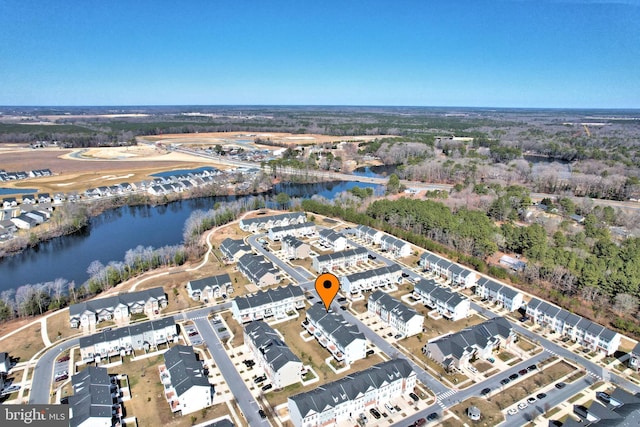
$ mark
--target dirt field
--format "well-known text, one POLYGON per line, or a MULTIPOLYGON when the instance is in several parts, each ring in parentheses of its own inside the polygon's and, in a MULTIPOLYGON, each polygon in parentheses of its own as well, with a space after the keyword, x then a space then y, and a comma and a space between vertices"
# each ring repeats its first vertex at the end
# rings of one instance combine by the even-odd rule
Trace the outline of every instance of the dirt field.
MULTIPOLYGON (((338 136, 314 134, 297 134, 273 132, 259 132, 255 133, 247 132, 210 132, 208 133, 184 134, 168 134, 142 137, 138 137, 139 139, 150 142, 160 142, 169 144, 173 143, 198 144, 231 144, 237 142, 245 145, 247 140, 252 142, 257 138, 268 139, 280 145, 308 145, 312 144, 345 141, 369 141, 383 136, 338 136)), ((280 147, 264 146, 260 146, 261 148, 272 149, 277 149, 280 147)))
POLYGON ((0 340, 0 349, 5 352, 9 353, 11 357, 19 358, 19 362, 24 362, 30 360, 38 351, 44 347, 41 335, 41 326, 39 322, 22 331, 17 334, 4 339, 0 340))

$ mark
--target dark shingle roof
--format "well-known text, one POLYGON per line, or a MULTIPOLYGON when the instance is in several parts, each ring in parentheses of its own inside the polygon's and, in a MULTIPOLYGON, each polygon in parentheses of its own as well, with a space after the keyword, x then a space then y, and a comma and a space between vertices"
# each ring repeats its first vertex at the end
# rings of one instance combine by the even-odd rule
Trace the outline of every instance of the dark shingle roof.
POLYGON ((304 295, 303 290, 298 286, 291 285, 282 287, 260 291, 255 294, 247 296, 234 298, 234 302, 240 310, 254 307, 259 307, 264 305, 282 301, 288 298, 300 297, 304 295))
POLYGON ((396 317, 402 319, 405 323, 416 316, 421 316, 418 312, 402 303, 398 300, 379 290, 377 290, 370 295, 369 302, 376 301, 388 312, 392 312, 396 317))
POLYGON ((272 368, 276 372, 285 365, 290 362, 301 362, 299 358, 293 353, 280 337, 277 332, 263 321, 254 321, 249 323, 244 327, 247 335, 254 344, 254 346, 260 350, 265 360, 272 368))
POLYGON ((192 290, 204 290, 207 286, 212 288, 217 287, 221 287, 230 284, 231 282, 230 276, 226 273, 221 275, 203 278, 201 279, 189 281, 190 286, 192 290))
POLYGON ((409 363, 404 359, 397 359, 384 362, 362 371, 351 374, 334 382, 328 383, 310 391, 289 397, 289 404, 296 405, 300 414, 305 417, 314 412, 321 413, 330 408, 341 404, 347 401, 354 400, 370 389, 377 389, 386 384, 403 378, 405 379, 412 375, 413 371, 409 363))
POLYGON ((315 304, 307 310, 306 314, 314 323, 320 326, 331 339, 334 342, 340 347, 344 349, 350 344, 357 339, 365 339, 364 333, 363 335, 356 326, 347 322, 342 315, 331 311, 327 312, 324 307, 315 304))
POLYGON ((163 353, 165 364, 171 376, 171 383, 175 390, 178 397, 190 389, 195 386, 200 386, 209 387, 210 385, 206 376, 204 375, 202 363, 196 359, 192 346, 177 345, 163 353))

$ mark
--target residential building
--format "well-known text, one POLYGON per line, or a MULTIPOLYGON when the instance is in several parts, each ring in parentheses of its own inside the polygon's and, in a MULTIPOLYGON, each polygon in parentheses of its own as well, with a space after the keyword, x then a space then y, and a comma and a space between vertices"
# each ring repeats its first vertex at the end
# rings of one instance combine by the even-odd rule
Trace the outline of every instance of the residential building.
POLYGON ((399 258, 404 257, 411 255, 411 248, 410 244, 393 236, 384 233, 380 241, 380 246, 381 250, 387 252, 387 254, 393 257, 399 258))
POLYGON ((305 298, 303 290, 299 286, 289 285, 290 286, 281 287, 258 292, 252 295, 237 297, 233 299, 231 307, 233 316, 236 321, 243 323, 249 322, 255 320, 259 320, 273 316, 277 319, 284 318, 290 313, 305 307, 305 298))
POLYGON ((198 360, 192 346, 176 345, 164 353, 164 364, 159 366, 159 372, 160 380, 164 388, 165 397, 173 413, 180 412, 183 416, 211 406, 213 398, 212 393, 213 386, 209 383, 207 376, 204 371, 203 362, 198 360))
POLYGON ((280 272, 275 266, 262 255, 256 255, 252 253, 247 253, 239 258, 238 263, 238 270, 252 282, 258 286, 267 286, 279 283, 281 279, 280 272))
POLYGON ((637 343, 635 347, 633 349, 630 354, 629 362, 629 367, 633 369, 637 372, 640 372, 640 343, 637 343))
POLYGON ((281 239, 286 236, 290 236, 299 237, 313 235, 316 231, 316 227, 315 223, 311 222, 305 222, 301 223, 295 223, 290 225, 284 226, 279 226, 273 227, 269 230, 268 235, 269 239, 273 241, 277 241, 281 239))
POLYGON ((419 314, 417 311, 378 289, 369 296, 367 308, 369 313, 377 315, 383 323, 391 326, 396 332, 404 337, 415 335, 422 332, 424 321, 424 316, 419 314))
POLYGON ((377 268, 340 277, 341 290, 347 297, 354 297, 361 294, 364 291, 372 290, 381 287, 385 287, 394 285, 400 282, 402 278, 402 268, 396 263, 390 265, 377 268))
POLYGON ((367 244, 379 245, 384 234, 382 231, 379 231, 367 226, 363 225, 358 225, 355 229, 355 233, 357 238, 364 240, 367 244))
POLYGON ((263 321, 254 321, 244 325, 244 343, 251 351, 258 366, 262 368, 274 388, 278 389, 301 381, 301 375, 303 371, 303 365, 299 358, 294 354, 285 343, 279 333, 263 321))
POLYGON ((223 255, 226 261, 230 263, 238 262, 239 258, 244 255, 252 252, 252 248, 241 239, 237 239, 226 238, 222 242, 219 248, 223 255))
POLYGON ((325 384, 315 389, 289 397, 287 402, 291 421, 295 427, 316 427, 334 425, 357 419, 360 413, 368 413, 370 409, 376 407, 381 408, 384 404, 409 393, 413 391, 416 383, 416 374, 405 359, 393 359, 349 375, 336 381, 325 384))
POLYGON ((477 358, 486 359, 492 356, 495 351, 514 342, 516 335, 508 321, 502 317, 497 317, 474 326, 466 328, 459 332, 437 338, 429 342, 423 347, 422 352, 448 370, 455 368, 459 370, 468 365, 470 361, 477 358))
POLYGON ((523 294, 507 286, 494 281, 485 277, 481 277, 478 281, 475 288, 475 294, 489 301, 499 305, 511 312, 517 310, 524 305, 523 294))
POLYGON ((526 312, 532 321, 561 335, 569 337, 573 341, 593 351, 603 352, 608 355, 615 353, 620 345, 621 337, 619 333, 610 330, 598 324, 541 300, 534 298, 527 304, 526 312))
POLYGON ((217 298, 226 298, 233 290, 232 283, 229 275, 225 273, 221 275, 208 277, 189 281, 186 286, 189 296, 196 301, 201 300, 205 302, 213 301, 217 298))
POLYGON ((364 248, 359 247, 355 248, 333 253, 326 254, 317 256, 312 259, 312 265, 315 271, 320 273, 363 263, 367 261, 368 251, 364 248))
POLYGON ((11 207, 16 207, 17 205, 17 201, 15 197, 5 197, 7 198, 3 198, 3 208, 7 209, 11 207))
POLYGON ((76 328, 80 326, 85 326, 94 325, 105 320, 116 320, 128 318, 133 314, 143 313, 149 316, 156 314, 162 309, 166 307, 168 303, 167 297, 162 287, 157 287, 151 289, 135 292, 125 293, 110 297, 95 299, 80 303, 71 305, 69 309, 71 327, 76 328))
POLYGON ((92 335, 81 337, 79 340, 81 359, 86 362, 94 362, 99 363, 103 359, 122 356, 129 354, 133 351, 150 351, 175 340, 178 334, 177 328, 173 316, 135 324, 129 326, 102 331, 92 335))
POLYGON ((71 377, 74 394, 69 397, 69 427, 110 427, 122 424, 123 409, 121 405, 122 401, 122 394, 119 388, 117 379, 107 373, 107 369, 90 366, 71 377))
POLYGON ((260 216, 253 218, 245 218, 240 220, 239 225, 243 231, 256 232, 263 230, 267 230, 277 226, 285 226, 297 223, 304 223, 306 220, 306 214, 303 212, 294 212, 292 213, 286 213, 268 216, 260 216))
POLYGON ((17 228, 24 229, 30 229, 37 226, 39 222, 31 216, 23 213, 18 216, 10 219, 17 228))
POLYGON ((347 246, 347 240, 345 236, 330 229, 323 229, 319 231, 319 242, 326 247, 333 249, 334 252, 344 251, 347 246))
POLYGON ((9 370, 11 367, 11 361, 8 353, 6 352, 0 352, 0 374, 7 374, 9 370))
POLYGON ((448 260, 439 256, 429 252, 425 252, 421 256, 419 264, 423 269, 425 271, 431 271, 440 277, 450 280, 453 286, 461 286, 464 288, 468 288, 472 286, 476 283, 476 276, 475 272, 451 262, 448 260))
POLYGON ((302 325, 308 333, 316 338, 323 347, 327 348, 333 357, 338 361, 349 365, 356 361, 366 357, 366 339, 363 333, 354 325, 349 323, 339 314, 332 311, 327 312, 324 307, 314 303, 306 312, 306 318, 302 325))
POLYGON ((420 301, 425 305, 435 310, 444 317, 450 320, 455 321, 460 320, 468 316, 470 308, 470 303, 469 299, 461 295, 446 288, 439 286, 433 279, 421 279, 415 286, 413 292, 413 298, 420 301))
POLYGON ((31 194, 23 194, 22 197, 22 204, 33 204, 37 203, 37 201, 35 195, 31 194))
POLYGON ((282 243, 281 250, 285 255, 287 259, 304 259, 309 258, 311 250, 310 245, 292 236, 286 236, 282 238, 282 243))

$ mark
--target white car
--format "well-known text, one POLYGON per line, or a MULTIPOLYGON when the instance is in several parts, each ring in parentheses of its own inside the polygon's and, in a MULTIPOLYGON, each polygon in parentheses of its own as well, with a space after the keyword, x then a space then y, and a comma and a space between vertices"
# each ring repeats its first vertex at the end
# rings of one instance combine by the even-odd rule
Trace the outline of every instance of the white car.
POLYGON ((513 415, 517 414, 518 410, 515 408, 511 408, 507 411, 508 415, 513 415))
POLYGON ((387 410, 391 413, 395 413, 396 412, 394 407, 388 403, 385 403, 384 405, 387 410))
POLYGON ((528 406, 529 405, 525 402, 520 402, 518 405, 518 409, 522 410, 527 408, 528 406))

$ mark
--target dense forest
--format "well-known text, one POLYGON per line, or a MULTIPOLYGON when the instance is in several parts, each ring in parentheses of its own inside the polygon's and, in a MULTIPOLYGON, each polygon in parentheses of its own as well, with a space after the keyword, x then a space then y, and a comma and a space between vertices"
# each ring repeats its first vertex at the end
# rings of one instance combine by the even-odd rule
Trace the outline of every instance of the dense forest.
MULTIPOLYGON (((615 213, 610 209, 595 208, 585 216, 583 226, 573 227, 570 220, 566 220, 550 239, 544 226, 536 223, 525 225, 519 220, 531 203, 528 192, 520 187, 502 188, 488 211, 471 210, 466 208, 452 209, 438 201, 407 198, 375 200, 369 203, 351 204, 342 200, 332 203, 320 198, 302 201, 302 209, 320 214, 339 217, 352 222, 381 229, 422 247, 442 254, 496 278, 510 281, 528 292, 551 300, 573 311, 629 333, 640 334, 640 324, 637 319, 640 296, 640 238, 631 237, 619 242, 612 238, 607 225, 615 219, 615 213), (520 272, 508 271, 489 260, 498 251, 520 255, 527 266, 520 272)), ((565 216, 577 208, 564 199, 558 206, 565 216)))

